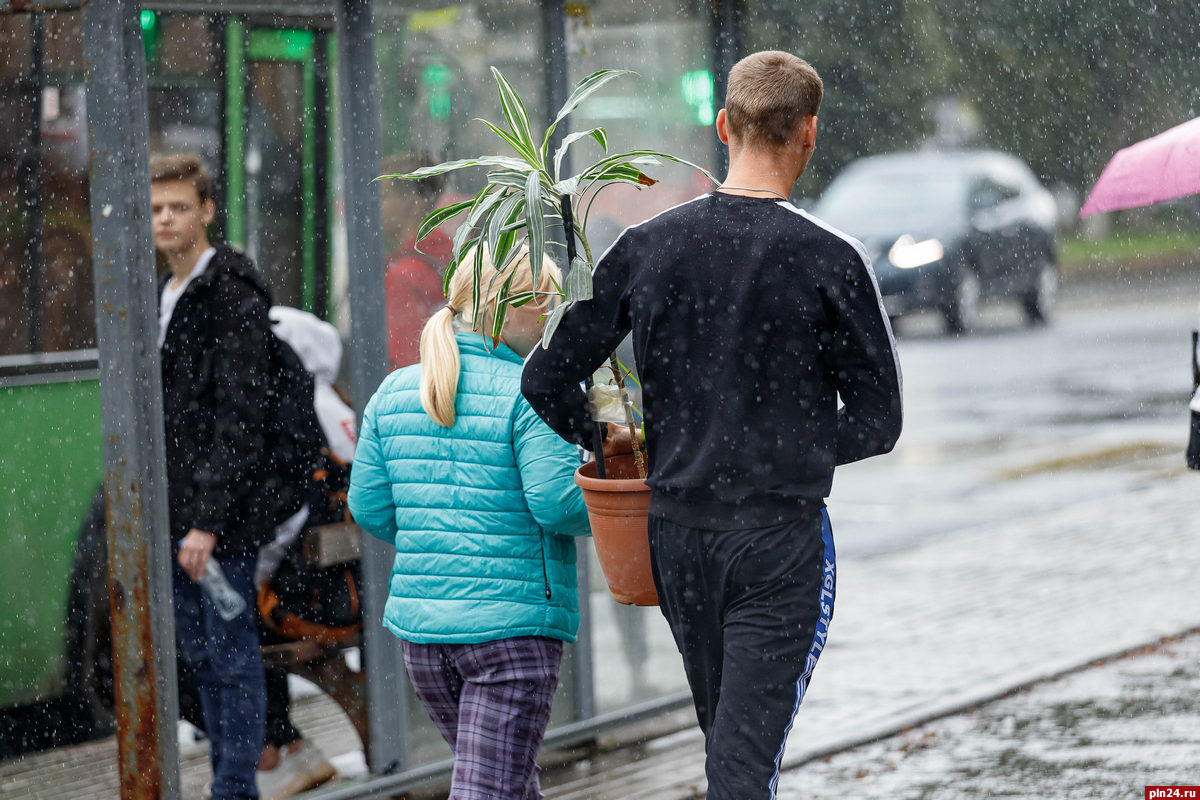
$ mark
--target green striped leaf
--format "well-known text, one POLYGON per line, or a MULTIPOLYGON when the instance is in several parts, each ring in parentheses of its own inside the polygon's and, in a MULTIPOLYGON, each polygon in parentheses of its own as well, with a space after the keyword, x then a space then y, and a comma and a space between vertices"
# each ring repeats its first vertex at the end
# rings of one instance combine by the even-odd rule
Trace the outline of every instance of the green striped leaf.
POLYGON ((510 304, 507 300, 515 274, 510 274, 506 279, 498 295, 499 302, 497 302, 493 318, 491 335, 495 338, 499 338, 502 332, 504 323, 510 304))
POLYGON ((481 237, 474 235, 479 220, 489 208, 503 197, 504 192, 489 184, 483 187, 473 200, 473 204, 467 218, 456 231, 452 241, 451 259, 443 278, 443 292, 448 294, 450 281, 457 269, 463 256, 473 246, 478 246, 481 237))
POLYGON ((618 164, 610 167, 594 177, 592 182, 614 180, 638 183, 640 178, 643 174, 641 170, 635 167, 624 164, 618 164))
POLYGON ((552 193, 556 196, 560 196, 565 194, 574 196, 578 190, 579 180, 578 176, 560 181, 554 184, 552 188, 552 193))
POLYGON ((501 235, 498 241, 498 247, 502 252, 502 257, 496 263, 497 269, 501 272, 508 269, 511 264, 523 252, 519 246, 520 240, 518 231, 510 226, 510 229, 504 231, 501 235))
POLYGON ((653 150, 633 150, 626 152, 612 155, 597 162, 582 172, 579 177, 584 180, 588 180, 616 165, 624 163, 650 163, 640 160, 645 158, 666 160, 684 165, 700 171, 715 184, 721 183, 709 171, 690 161, 668 154, 653 150))
POLYGON ((472 306, 473 310, 472 321, 472 328, 476 330, 480 326, 482 311, 481 307, 482 293, 484 247, 482 241, 475 247, 472 267, 473 271, 472 292, 472 306))
MULTIPOLYGON (((442 285, 442 290, 444 295, 448 296, 450 281, 460 265, 461 257, 452 257, 443 276, 442 285)), ((472 247, 477 247, 481 241, 481 237, 473 237, 464 241, 463 246, 464 250, 469 252, 472 247)), ((465 225, 460 227, 460 231, 464 231, 469 230, 465 225)))
POLYGON ((590 136, 598 142, 603 151, 607 153, 608 148, 607 131, 600 126, 586 131, 575 132, 567 136, 556 152, 554 158, 554 176, 557 181, 561 171, 561 162, 571 144, 580 139, 590 136))
POLYGON ((548 152, 550 140, 558 123, 568 115, 588 97, 608 82, 620 76, 628 74, 632 75, 637 73, 626 70, 600 70, 582 79, 576 86, 546 131, 542 145, 543 160, 548 152))
POLYGON ((561 303, 548 315, 544 325, 542 336, 542 347, 547 348, 554 333, 571 304, 567 302, 561 303))
POLYGON ((536 299, 537 293, 533 291, 523 291, 508 295, 507 301, 511 307, 515 308, 520 307, 536 299))
POLYGON ((431 232, 445 222, 462 213, 474 204, 474 200, 468 200, 455 203, 433 210, 422 222, 416 237, 418 243, 428 236, 431 232))
POLYGON ((453 257, 456 261, 461 258, 465 248, 466 239, 486 216, 495 204, 503 199, 507 194, 507 190, 488 185, 477 196, 467 218, 456 233, 454 241, 453 257))
POLYGON ((393 179, 406 180, 417 180, 471 167, 500 167, 510 169, 518 169, 528 168, 524 161, 507 156, 484 156, 479 158, 448 161, 434 166, 424 167, 409 173, 390 174, 378 176, 375 180, 393 179))
POLYGON ((526 197, 525 213, 532 280, 534 287, 538 285, 543 260, 545 236, 545 222, 542 198, 541 174, 537 172, 531 172, 528 177, 525 189, 526 197))
POLYGON ((487 173, 488 182, 496 185, 519 189, 524 189, 527 176, 531 170, 527 168, 525 171, 505 170, 498 170, 487 173))
POLYGON ((578 255, 572 261, 565 282, 565 292, 566 300, 572 302, 593 299, 593 289, 592 274, 586 261, 578 255))
POLYGON ((502 129, 485 119, 477 119, 489 128, 509 146, 523 157, 530 167, 537 169, 539 166, 539 161, 535 151, 509 132, 502 129))
POLYGON ((492 210, 492 207, 508 196, 509 192, 505 187, 489 186, 484 186, 484 190, 475 196, 475 203, 467 216, 467 221, 463 223, 473 228, 483 219, 487 217, 487 213, 492 210))
POLYGON ((514 192, 508 196, 490 212, 488 218, 486 240, 490 252, 495 253, 498 240, 506 228, 518 215, 520 209, 525 202, 525 198, 519 193, 514 192))
POLYGON ((518 237, 515 231, 502 229, 491 252, 492 260, 496 272, 492 279, 493 283, 508 267, 513 260, 520 252, 518 245, 518 237))
MULTIPOLYGON (((532 137, 528 116, 524 105, 512 87, 499 71, 493 66, 491 70, 497 83, 502 109, 513 136, 523 144, 530 153, 536 153, 537 149, 532 137)), ((534 158, 535 164, 538 159, 534 158)))

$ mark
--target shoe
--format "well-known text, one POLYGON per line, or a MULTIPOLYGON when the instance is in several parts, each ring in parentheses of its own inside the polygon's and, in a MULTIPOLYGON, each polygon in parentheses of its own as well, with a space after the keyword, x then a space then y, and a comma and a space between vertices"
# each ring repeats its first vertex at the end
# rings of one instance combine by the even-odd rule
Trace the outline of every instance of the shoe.
POLYGON ((256 778, 260 800, 281 800, 319 786, 333 779, 337 775, 336 770, 317 746, 305 740, 300 740, 300 747, 292 753, 286 746, 279 749, 279 763, 274 769, 266 771, 257 771, 256 778))

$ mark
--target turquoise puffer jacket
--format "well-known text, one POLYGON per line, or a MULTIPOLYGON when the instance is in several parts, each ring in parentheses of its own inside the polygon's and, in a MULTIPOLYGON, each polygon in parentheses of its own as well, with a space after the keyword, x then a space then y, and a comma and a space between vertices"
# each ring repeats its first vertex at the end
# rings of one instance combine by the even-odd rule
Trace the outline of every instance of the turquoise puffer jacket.
POLYGON ((353 466, 349 502, 355 521, 374 536, 395 545, 396 551, 383 623, 399 638, 418 643, 476 643, 531 634, 574 642, 579 620, 574 536, 590 534, 581 494, 572 477, 579 460, 577 448, 563 441, 539 419, 519 392, 522 359, 502 343, 489 351, 479 334, 460 333, 456 336, 462 358, 454 427, 441 427, 424 412, 419 397, 420 365, 406 367, 389 374, 367 405, 353 466))

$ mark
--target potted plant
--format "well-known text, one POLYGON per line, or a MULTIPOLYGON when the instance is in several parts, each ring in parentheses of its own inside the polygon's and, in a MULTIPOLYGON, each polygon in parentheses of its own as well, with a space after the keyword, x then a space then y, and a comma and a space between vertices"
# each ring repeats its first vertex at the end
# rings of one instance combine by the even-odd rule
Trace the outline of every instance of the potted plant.
MULTIPOLYGON (((658 182, 642 172, 642 167, 661 166, 662 159, 691 166, 718 183, 708 171, 688 161, 659 151, 638 149, 609 155, 608 132, 601 126, 568 134, 551 155, 551 142, 557 126, 588 97, 611 80, 632 73, 624 70, 600 70, 579 81, 542 136, 536 139, 524 104, 500 71, 492 68, 506 125, 479 120, 501 139, 511 153, 451 161, 407 173, 379 176, 383 179, 417 180, 467 168, 486 167, 486 180, 473 198, 437 208, 424 219, 417 234, 418 242, 447 221, 465 215, 453 238, 452 257, 444 276, 444 287, 458 268, 474 270, 476 299, 482 291, 485 247, 500 275, 527 244, 535 287, 546 248, 564 246, 567 266, 562 286, 556 286, 560 301, 546 319, 542 341, 547 344, 571 303, 591 299, 594 258, 587 237, 587 223, 592 204, 600 191, 617 183, 649 188, 658 182), (573 145, 586 139, 596 142, 604 155, 573 175, 562 175, 563 160, 573 145), (563 234, 562 244, 546 234, 557 227, 563 234)), ((636 453, 625 459, 598 459, 582 465, 575 478, 584 490, 596 550, 611 591, 619 602, 643 605, 658 603, 650 576, 647 534, 648 491, 642 440, 624 382, 628 374, 613 355, 609 361, 612 390, 622 409, 612 421, 630 426, 636 453)), ((508 309, 534 299, 533 291, 510 292, 507 285, 501 287, 497 311, 490 323, 491 336, 499 338, 508 309)), ((589 394, 606 392, 588 382, 589 394)))

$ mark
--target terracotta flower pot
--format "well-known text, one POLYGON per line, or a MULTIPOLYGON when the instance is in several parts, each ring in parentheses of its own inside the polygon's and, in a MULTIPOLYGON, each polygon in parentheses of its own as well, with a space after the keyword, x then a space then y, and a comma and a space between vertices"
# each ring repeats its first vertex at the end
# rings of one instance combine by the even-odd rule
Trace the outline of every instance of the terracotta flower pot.
POLYGON ((575 482, 581 487, 588 512, 592 535, 599 562, 614 599, 623 604, 645 606, 658 605, 658 599, 651 572, 648 532, 648 511, 650 491, 644 479, 638 478, 632 455, 605 459, 606 479, 596 478, 596 463, 592 460, 580 466, 575 474, 575 482))

